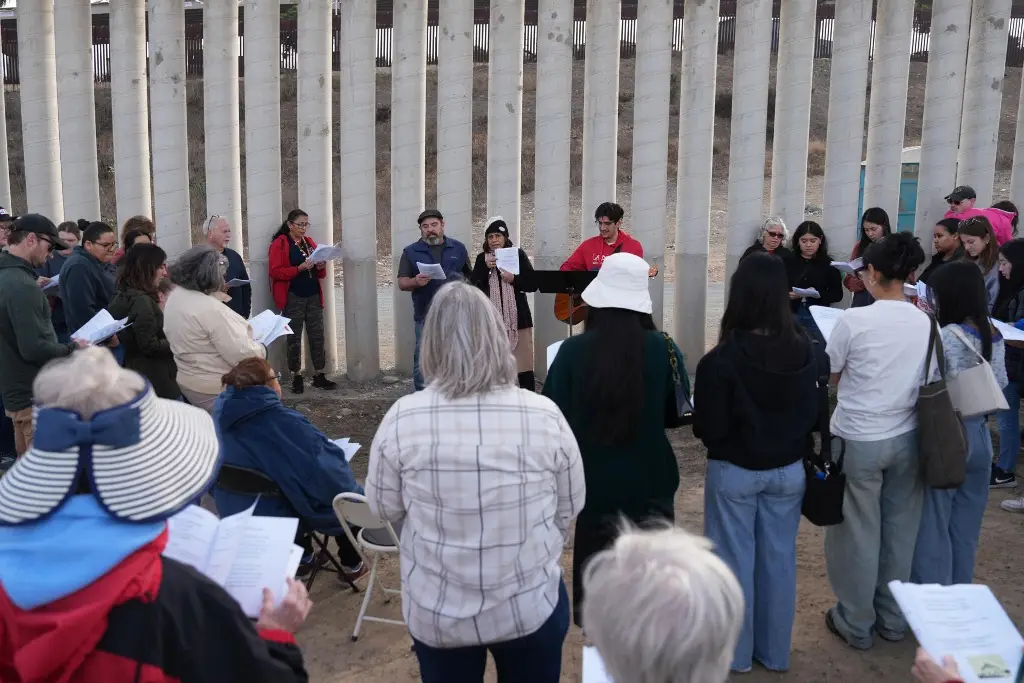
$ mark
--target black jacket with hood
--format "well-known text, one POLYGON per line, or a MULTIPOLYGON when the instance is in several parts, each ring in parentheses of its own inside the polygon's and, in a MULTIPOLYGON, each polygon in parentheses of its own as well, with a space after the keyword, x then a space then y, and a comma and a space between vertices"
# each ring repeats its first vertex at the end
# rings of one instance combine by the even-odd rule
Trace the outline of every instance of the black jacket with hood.
POLYGON ((4 409, 13 412, 32 407, 32 385, 39 370, 50 360, 70 355, 76 345, 72 343, 59 344, 51 320, 51 310, 47 298, 38 285, 36 272, 27 261, 8 253, 0 253, 0 390, 4 409))
POLYGON ((819 426, 820 404, 817 382, 824 365, 823 353, 804 333, 791 339, 745 332, 734 332, 701 359, 697 367, 694 390, 695 406, 693 432, 707 446, 709 459, 726 461, 748 470, 767 470, 787 466, 798 461, 813 448, 813 433, 819 426))

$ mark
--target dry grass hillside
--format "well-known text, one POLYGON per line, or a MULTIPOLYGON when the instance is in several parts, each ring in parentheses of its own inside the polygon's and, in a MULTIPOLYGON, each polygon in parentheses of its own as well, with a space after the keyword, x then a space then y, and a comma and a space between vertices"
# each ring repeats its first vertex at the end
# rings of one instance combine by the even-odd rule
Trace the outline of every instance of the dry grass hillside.
MULTIPOLYGON (((382 257, 390 252, 390 71, 381 69, 377 79, 377 180, 378 250, 382 257)), ((193 225, 199 225, 205 215, 203 96, 202 81, 189 81, 187 97, 193 225)), ((475 223, 484 220, 486 189, 487 65, 475 67, 473 138, 473 191, 475 223)), ((294 74, 281 75, 283 199, 282 213, 297 203, 297 143, 296 126, 297 94, 294 74)), ((114 190, 112 117, 109 86, 101 84, 96 88, 96 111, 101 195, 103 219, 112 221, 116 213, 114 190)), ((817 60, 814 66, 814 73, 808 173, 812 176, 823 173, 827 120, 830 60, 817 60)), ((716 112, 714 177, 717 185, 727 177, 731 104, 732 58, 727 55, 719 58, 716 112)), ((618 181, 628 187, 631 173, 634 68, 633 60, 624 60, 620 67, 618 181)), ((25 209, 24 172, 19 99, 19 91, 6 92, 8 147, 15 211, 25 209)), ((522 192, 525 196, 534 190, 535 65, 527 64, 524 75, 522 192)), ((1013 138, 1021 79, 1020 68, 1008 68, 1006 73, 998 166, 1009 169, 1012 158, 1013 138)), ((926 63, 913 62, 911 68, 906 127, 906 145, 920 142, 926 63)), ((436 169, 436 67, 428 69, 426 177, 427 204, 434 202, 436 169)), ((583 62, 576 62, 573 77, 572 184, 580 185, 582 164, 583 62)), ((674 186, 677 154, 679 63, 677 59, 671 78, 671 110, 669 156, 669 183, 674 186)), ((336 179, 339 162, 338 76, 335 80, 334 158, 336 179)), ((769 173, 775 74, 773 65, 769 107, 767 169, 769 173)), ((335 232, 340 235, 340 198, 335 185, 335 232)), ((244 192, 244 138, 242 134, 243 188, 244 192)), ((240 113, 244 127, 244 101, 240 113)))

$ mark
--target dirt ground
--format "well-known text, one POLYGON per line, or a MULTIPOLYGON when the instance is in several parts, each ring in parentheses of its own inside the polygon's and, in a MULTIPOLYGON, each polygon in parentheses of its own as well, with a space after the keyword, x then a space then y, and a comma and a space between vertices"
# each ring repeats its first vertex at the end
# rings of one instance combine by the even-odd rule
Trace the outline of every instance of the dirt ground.
MULTIPOLYGON (((761 683, 784 680, 788 683, 817 683, 827 681, 909 682, 915 644, 912 637, 897 645, 877 639, 872 651, 856 652, 828 633, 822 617, 834 599, 827 580, 823 554, 823 531, 803 521, 798 538, 798 600, 790 671, 783 675, 756 668, 750 674, 735 675, 729 680, 761 683)), ((418 681, 418 668, 407 632, 400 626, 365 622, 358 642, 352 642, 350 637, 363 596, 343 587, 329 574, 319 576, 311 593, 316 604, 299 637, 311 678, 316 683, 400 683, 418 681)), ((332 438, 348 436, 365 447, 353 458, 353 471, 361 481, 365 476, 369 448, 378 423, 395 398, 411 390, 411 383, 405 379, 394 384, 353 385, 343 382, 335 397, 319 391, 289 402, 306 414, 332 438)), ((975 581, 990 585, 1011 617, 1017 623, 1024 621, 1024 586, 1020 581, 1021 534, 1024 517, 999 510, 999 501, 1021 492, 993 490, 982 531, 975 581)), ((677 524, 698 533, 702 531, 704 448, 687 427, 668 432, 680 465, 681 483, 676 498, 677 524)), ((563 682, 580 682, 583 636, 578 628, 571 627, 563 649, 563 682)), ((389 605, 375 592, 368 613, 400 619, 400 600, 396 597, 389 605)), ((384 585, 399 588, 398 557, 382 559, 384 585)), ((571 543, 563 555, 562 564, 568 584, 571 580, 571 543)), ((487 682, 495 681, 493 670, 489 668, 487 682)))

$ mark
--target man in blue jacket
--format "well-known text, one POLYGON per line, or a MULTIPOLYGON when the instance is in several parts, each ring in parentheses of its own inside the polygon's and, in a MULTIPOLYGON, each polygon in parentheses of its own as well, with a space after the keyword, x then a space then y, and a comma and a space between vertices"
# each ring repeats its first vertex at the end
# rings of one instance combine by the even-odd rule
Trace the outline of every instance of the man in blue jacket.
POLYGON ((418 221, 421 238, 403 250, 398 270, 398 285, 401 291, 411 291, 414 310, 415 335, 414 366, 413 370, 415 390, 419 391, 425 387, 419 364, 420 346, 423 324, 432 299, 438 290, 445 282, 462 277, 469 280, 471 271, 467 249, 461 242, 445 236, 443 215, 436 209, 428 209, 419 214, 418 221), (432 279, 429 275, 422 273, 418 266, 418 264, 440 264, 446 279, 432 279))
MULTIPOLYGON (((225 283, 235 280, 249 280, 249 276, 243 260, 239 253, 227 246, 230 242, 232 227, 225 217, 218 215, 212 215, 205 222, 206 241, 227 259, 227 269, 224 276, 225 283)), ((227 290, 231 300, 226 302, 227 306, 244 318, 249 319, 251 312, 251 299, 252 289, 249 283, 232 286, 227 290)))
MULTIPOLYGON (((69 333, 73 334, 109 305, 114 293, 115 285, 114 271, 111 264, 118 246, 117 234, 112 227, 102 222, 93 222, 83 231, 80 245, 76 245, 60 270, 59 289, 69 333)), ((106 343, 121 364, 124 359, 124 351, 115 334, 106 343)))

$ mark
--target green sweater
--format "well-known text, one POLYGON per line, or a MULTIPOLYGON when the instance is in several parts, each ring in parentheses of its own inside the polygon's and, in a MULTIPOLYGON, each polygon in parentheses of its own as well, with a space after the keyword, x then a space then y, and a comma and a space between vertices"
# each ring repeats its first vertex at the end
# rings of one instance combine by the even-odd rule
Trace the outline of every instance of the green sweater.
POLYGON ((4 409, 14 412, 32 406, 32 385, 39 370, 50 360, 69 355, 76 347, 75 343, 62 344, 58 342, 52 323, 49 303, 37 283, 37 274, 27 261, 6 252, 0 255, 0 389, 4 409))
POLYGON ((667 342, 660 331, 647 332, 644 354, 644 409, 633 440, 627 445, 615 446, 600 443, 593 433, 593 413, 586 390, 586 382, 590 370, 587 358, 595 335, 587 332, 564 341, 548 373, 542 392, 559 406, 571 427, 581 450, 584 465, 587 494, 583 515, 601 515, 622 513, 631 518, 644 517, 652 508, 671 509, 679 482, 678 464, 666 434, 666 411, 670 416, 676 403, 667 342))

